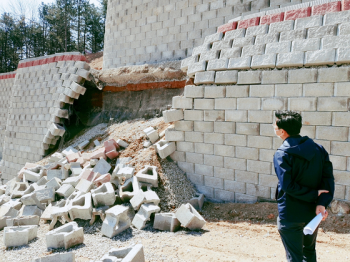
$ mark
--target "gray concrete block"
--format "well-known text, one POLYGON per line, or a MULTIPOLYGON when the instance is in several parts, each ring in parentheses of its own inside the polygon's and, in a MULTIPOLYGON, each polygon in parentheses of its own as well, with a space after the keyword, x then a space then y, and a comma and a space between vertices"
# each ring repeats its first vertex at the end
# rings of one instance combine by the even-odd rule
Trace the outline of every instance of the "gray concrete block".
POLYGON ((265 54, 263 55, 255 55, 252 57, 251 66, 252 69, 265 68, 274 68, 276 63, 276 54, 265 54))
POLYGON ((246 29, 241 28, 243 29, 238 29, 226 32, 224 38, 225 42, 226 40, 230 40, 238 38, 242 38, 246 35, 245 34, 246 29))
POLYGON ((219 52, 218 50, 211 50, 200 54, 199 61, 200 62, 206 61, 213 60, 218 58, 219 52))
POLYGON ((273 33, 271 34, 257 35, 255 40, 255 44, 259 44, 258 45, 270 43, 278 42, 279 38, 279 37, 278 33, 273 33))
POLYGON ((252 203, 252 204, 257 202, 257 197, 255 196, 247 195, 245 194, 235 193, 235 202, 238 203, 252 203))
MULTIPOLYGON (((306 37, 306 29, 299 29, 301 30, 297 30, 285 31, 280 33, 280 42, 287 41, 292 41, 298 39, 305 39, 306 37)), ((312 29, 311 27, 310 31, 312 29)))
POLYGON ((320 97, 318 98, 317 109, 319 111, 348 111, 349 109, 349 98, 347 97, 320 97))
POLYGON ((232 70, 228 71, 216 72, 215 80, 215 84, 229 84, 229 83, 233 84, 237 83, 238 75, 238 71, 236 70, 232 70))
POLYGON ((184 89, 184 96, 188 98, 200 98, 204 97, 204 87, 202 86, 187 85, 184 89))
POLYGON ((242 110, 246 109, 247 110, 256 109, 260 109, 261 105, 261 101, 260 98, 237 98, 237 108, 238 110, 242 110))
POLYGON ((323 50, 314 51, 310 51, 306 52, 305 59, 305 66, 325 65, 333 65, 335 62, 335 58, 336 52, 335 54, 335 49, 321 49, 323 50))
POLYGON ((204 93, 204 97, 207 98, 224 98, 225 96, 226 91, 226 87, 224 86, 205 86, 204 93))
POLYGON ((257 148, 241 147, 236 147, 236 157, 238 158, 245 159, 258 160, 259 152, 257 148))
POLYGON ((213 84, 215 81, 215 71, 207 71, 205 72, 199 72, 195 74, 195 78, 194 83, 197 84, 213 84))
POLYGON ((345 48, 349 47, 349 43, 350 41, 347 35, 342 35, 340 36, 327 36, 323 38, 322 39, 322 49, 343 48, 345 48))
POLYGON ((236 98, 219 98, 215 99, 215 110, 219 110, 221 109, 223 110, 236 109, 236 98))
POLYGON ((295 29, 307 29, 309 28, 322 26, 323 22, 323 16, 321 15, 315 15, 317 16, 313 16, 302 18, 300 18, 296 19, 295 24, 295 29))
POLYGON ((83 243, 84 239, 83 228, 77 226, 79 225, 75 222, 71 222, 67 224, 66 224, 51 231, 46 234, 46 240, 47 248, 62 248, 67 249, 73 246, 83 243))
POLYGON ((236 123, 236 134, 253 135, 259 135, 260 131, 259 126, 259 124, 255 123, 236 123))
MULTIPOLYGON (((195 152, 201 154, 214 154, 214 145, 212 144, 204 144, 209 142, 205 140, 208 140, 208 134, 204 134, 204 142, 206 143, 195 143, 195 152)), ((211 142, 210 140, 209 143, 211 142)), ((187 161, 190 162, 192 161, 187 161)))
POLYGON ((302 112, 303 124, 306 125, 331 125, 332 123, 332 113, 330 112, 302 112))
POLYGON ((175 214, 177 218, 183 226, 188 228, 191 230, 200 230, 205 224, 206 223, 202 216, 199 214, 191 204, 187 204, 185 205, 183 204, 176 212, 175 214))
POLYGON ((317 69, 300 69, 296 70, 289 70, 288 73, 288 83, 312 83, 317 81, 318 71, 317 69))
POLYGON ((288 110, 309 111, 316 111, 317 99, 315 98, 289 98, 288 101, 288 110))
POLYGON ((311 83, 307 84, 304 84, 303 87, 303 96, 314 96, 318 97, 323 96, 329 96, 329 97, 333 96, 334 92, 333 83, 311 83))
POLYGON ((316 129, 316 138, 319 139, 329 140, 344 141, 348 141, 349 131, 347 127, 333 127, 321 126, 317 126, 316 129))
POLYGON ((193 105, 193 100, 192 98, 188 98, 179 96, 174 96, 172 99, 172 107, 176 109, 192 109, 193 105))
POLYGON ((105 220, 103 222, 101 230, 101 233, 106 236, 110 238, 111 238, 125 230, 130 227, 131 223, 130 219, 128 216, 128 207, 121 206, 120 204, 109 209, 105 212, 106 216, 105 220))
POLYGON ((223 49, 221 50, 220 54, 220 58, 239 58, 241 56, 242 48, 243 47, 231 47, 233 48, 223 49))
POLYGON ((338 12, 332 13, 328 13, 324 15, 324 25, 335 25, 343 23, 350 22, 350 12, 349 10, 347 11, 338 12))
POLYGON ((209 133, 213 132, 214 124, 213 122, 203 122, 205 121, 197 122, 198 121, 194 122, 194 131, 204 132, 209 133))
POLYGON ((242 57, 249 56, 261 55, 264 54, 265 50, 265 44, 261 44, 263 45, 247 45, 242 48, 242 57))
POLYGON ((263 71, 262 74, 262 84, 270 84, 277 83, 275 84, 283 83, 287 83, 287 71, 285 70, 275 70, 273 71, 263 71))
MULTIPOLYGON (((258 184, 258 173, 245 171, 243 170, 235 170, 235 180, 239 182, 243 182, 248 183, 258 184)), ((248 161, 252 161, 254 160, 250 160, 248 161)))
POLYGON ((273 23, 272 23, 269 28, 269 33, 277 33, 285 31, 289 31, 294 29, 294 22, 293 20, 290 20, 281 22, 273 23))
POLYGON ((350 63, 350 49, 348 48, 340 48, 337 50, 336 63, 337 64, 343 64, 350 63))
POLYGON ((253 110, 249 110, 248 113, 248 120, 249 122, 260 123, 272 123, 273 118, 273 114, 271 111, 253 110))
POLYGON ((212 44, 213 43, 221 40, 223 36, 223 33, 221 32, 216 33, 211 35, 206 36, 204 40, 205 45, 206 44, 208 43, 212 44))
POLYGON ((228 62, 229 60, 225 58, 221 59, 208 60, 207 68, 208 72, 210 70, 218 71, 222 70, 226 70, 228 66, 228 62))
MULTIPOLYGON (((337 35, 337 27, 334 25, 330 25, 326 26, 314 27, 308 29, 308 38, 321 38, 325 36, 333 36, 337 35)), ((342 25, 340 25, 339 28, 339 35, 342 35, 344 31, 345 27, 342 25)))
POLYGON ((61 253, 50 255, 43 257, 36 258, 31 261, 33 262, 54 262, 58 261, 63 262, 75 262, 75 253, 71 252, 67 253, 61 253))
POLYGON ((304 64, 304 59, 305 53, 303 52, 289 52, 291 53, 286 53, 278 54, 277 57, 276 67, 280 68, 285 67, 302 67, 304 64))
POLYGON ((237 58, 233 58, 229 59, 228 68, 229 69, 250 69, 251 62, 251 58, 250 56, 246 56, 246 57, 237 58))
POLYGON ((231 46, 236 47, 242 47, 252 45, 254 44, 254 37, 246 37, 242 38, 235 38, 233 41, 233 45, 231 46))
POLYGON ((214 109, 215 104, 215 100, 213 99, 194 99, 194 109, 198 110, 203 109, 214 109))
POLYGON ((234 157, 235 155, 234 147, 233 146, 219 145, 214 145, 214 154, 219 156, 230 157, 234 157))
POLYGON ((263 35, 267 34, 267 32, 269 27, 270 26, 266 24, 264 25, 255 26, 249 27, 247 28, 245 37, 255 36, 259 35, 263 35))
POLYGON ((266 44, 266 48, 265 53, 268 54, 274 54, 289 53, 291 50, 291 42, 287 41, 283 42, 271 43, 266 44))
POLYGON ((155 214, 154 225, 153 223, 153 228, 164 231, 176 232, 180 227, 180 223, 176 217, 174 213, 157 213, 159 214, 155 214))
POLYGON ((225 117, 225 111, 223 110, 205 110, 204 113, 204 121, 224 121, 225 117))
POLYGON ((226 97, 248 97, 249 91, 249 86, 245 85, 247 86, 226 86, 226 97))
POLYGON ((197 62, 190 65, 189 66, 187 71, 187 75, 190 77, 194 77, 197 72, 204 72, 206 69, 206 61, 200 61, 202 62, 197 62))
POLYGON ((349 67, 336 67, 334 68, 322 68, 318 69, 318 82, 340 82, 349 81, 349 67))
POLYGON ((347 96, 349 93, 350 87, 350 83, 346 82, 342 82, 338 83, 334 83, 334 96, 347 96))
POLYGON ((11 247, 21 246, 24 245, 28 245, 29 241, 33 240, 37 235, 37 226, 35 225, 28 225, 30 226, 10 227, 5 227, 4 230, 4 244, 6 248, 11 247))
POLYGON ((165 123, 167 123, 182 120, 183 118, 183 110, 173 110, 175 109, 171 110, 163 111, 163 118, 165 123))
POLYGON ((300 51, 304 52, 305 51, 315 51, 320 49, 320 46, 321 42, 319 38, 310 38, 312 39, 308 39, 296 40, 292 42, 292 52, 296 52, 300 51))
POLYGON ((273 97, 275 94, 275 86, 273 85, 251 85, 250 88, 249 96, 252 97, 273 97))
POLYGON ((302 84, 280 84, 275 86, 275 95, 279 97, 285 97, 302 96, 302 90, 303 92, 302 84))
MULTIPOLYGON (((238 75, 238 80, 237 84, 257 84, 261 83, 261 71, 249 71, 245 72, 239 72, 238 75)), ((231 63, 231 60, 230 61, 231 63)))

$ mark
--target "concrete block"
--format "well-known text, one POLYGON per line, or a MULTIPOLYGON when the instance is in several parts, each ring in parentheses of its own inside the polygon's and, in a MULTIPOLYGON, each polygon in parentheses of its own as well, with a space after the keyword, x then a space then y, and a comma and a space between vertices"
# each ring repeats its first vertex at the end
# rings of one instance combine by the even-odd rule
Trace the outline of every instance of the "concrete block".
POLYGON ((314 16, 307 17, 303 18, 300 18, 296 19, 295 24, 295 29, 307 29, 309 28, 322 26, 323 22, 323 16, 321 15, 316 15, 314 16))
POLYGON ((131 178, 127 180, 126 180, 124 184, 119 186, 119 195, 121 199, 125 202, 129 201, 140 189, 139 188, 139 184, 137 179, 135 176, 131 178))
POLYGON ((349 63, 350 61, 350 49, 348 48, 339 48, 337 52, 336 61, 337 64, 342 64, 349 63))
POLYGON ((55 200, 55 189, 51 187, 52 188, 48 188, 37 190, 36 192, 36 196, 38 200, 42 203, 50 203, 50 202, 55 200))
POLYGON ((37 237, 37 226, 35 225, 28 225, 30 226, 10 227, 5 227, 4 230, 4 244, 6 248, 11 247, 15 247, 24 245, 28 245, 29 241, 30 241, 37 237))
MULTIPOLYGON (((15 182, 11 195, 10 195, 12 199, 15 198, 20 198, 24 195, 26 191, 29 187, 28 183, 26 182, 15 182)), ((7 192, 6 193, 7 195, 7 192)))
MULTIPOLYGON (((235 170, 235 180, 239 182, 243 182, 248 183, 258 184, 258 173, 245 171, 241 170, 235 170)), ((250 160, 248 161, 252 161, 254 160, 250 160)), ((255 162, 257 162, 256 160, 255 162)))
POLYGON ((6 223, 7 227, 18 226, 36 225, 40 225, 39 224, 40 217, 36 215, 32 216, 22 216, 15 218, 10 218, 6 219, 6 223))
POLYGON ((288 101, 288 110, 308 111, 314 111, 316 110, 317 100, 316 98, 289 98, 288 101))
POLYGON ((226 87, 224 86, 205 86, 204 95, 205 98, 221 98, 225 97, 226 89, 226 87))
POLYGON ((315 51, 320 49, 320 39, 316 38, 310 38, 312 39, 308 39, 296 40, 292 42, 292 51, 294 52, 303 51, 301 52, 310 51, 315 51))
POLYGON ((225 143, 226 145, 241 146, 246 146, 247 140, 245 135, 231 134, 225 134, 225 143))
POLYGON ((54 177, 56 178, 51 179, 50 181, 46 183, 46 187, 49 188, 51 187, 54 188, 55 191, 60 188, 60 187, 62 183, 62 181, 58 178, 54 177))
POLYGON ((193 100, 192 98, 188 98, 179 96, 174 96, 172 99, 172 107, 176 109, 192 109, 193 105, 193 100))
POLYGON ((263 186, 259 185, 251 184, 247 183, 246 186, 246 192, 247 194, 259 197, 267 198, 267 199, 271 197, 270 187, 263 186))
POLYGON ((31 205, 33 206, 22 206, 22 207, 19 211, 19 216, 38 216, 40 217, 42 213, 42 210, 37 207, 36 205, 31 205))
MULTIPOLYGON (((317 77, 318 73, 317 69, 301 69, 297 70, 289 70, 288 73, 288 82, 291 83, 313 83, 317 81, 317 77)), ((324 81, 319 81, 322 82, 324 81)))
POLYGON ((128 179, 133 177, 134 175, 134 169, 133 167, 123 166, 125 167, 120 167, 116 173, 114 172, 116 178, 117 176, 119 183, 119 184, 123 184, 124 181, 128 179))
POLYGON ((265 68, 274 68, 276 63, 276 54, 265 54, 263 55, 255 55, 252 57, 251 66, 252 69, 265 68))
POLYGON ((239 72, 238 75, 238 80, 237 84, 260 84, 261 82, 261 71, 249 71, 245 72, 239 72))
POLYGON ((46 241, 47 247, 48 249, 53 248, 53 249, 62 248, 67 249, 73 246, 75 246, 83 243, 84 241, 84 235, 83 228, 77 226, 79 225, 75 222, 70 222, 47 233, 46 236, 46 241))
POLYGON ((206 62, 212 60, 217 59, 219 54, 218 50, 212 50, 205 52, 201 54, 200 53, 199 62, 203 62, 204 61, 206 62))
POLYGON ((274 54, 289 53, 291 50, 291 42, 285 41, 286 42, 270 43, 266 44, 266 48, 265 53, 268 54, 274 54))
POLYGON ((261 105, 261 99, 259 98, 252 98, 248 97, 250 98, 237 98, 237 109, 240 110, 247 110, 256 109, 260 109, 261 105))
POLYGON ((75 190, 73 186, 70 184, 63 184, 56 192, 57 195, 64 198, 68 198, 74 191, 75 190))
POLYGON ((94 204, 95 207, 106 206, 111 206, 115 203, 116 199, 116 196, 112 184, 109 182, 103 184, 96 189, 95 190, 91 190, 91 193, 94 204))
POLYGON ((24 170, 23 175, 24 175, 26 180, 33 182, 37 182, 43 176, 45 172, 45 170, 37 168, 32 168, 34 169, 30 169, 24 170))
POLYGON ((236 147, 236 154, 235 154, 237 158, 248 159, 254 160, 258 160, 258 158, 259 152, 257 148, 240 147, 236 147))
POLYGON ((203 142, 204 139, 203 134, 204 133, 198 132, 185 132, 185 141, 190 142, 203 142))
POLYGON ((205 132, 213 132, 214 128, 214 123, 212 122, 196 122, 198 121, 194 122, 194 131, 205 132))
POLYGON ((331 125, 332 119, 332 113, 330 112, 302 112, 303 124, 306 125, 331 125))
POLYGON ((167 128, 165 131, 165 139, 168 141, 184 141, 184 132, 182 131, 178 131, 172 128, 167 128))
POLYGON ((347 67, 338 67, 334 68, 322 68, 318 69, 318 82, 338 82, 349 81, 349 68, 347 67))
POLYGON ((238 75, 238 71, 234 70, 230 70, 230 71, 217 72, 216 74, 215 81, 216 84, 224 84, 233 83, 233 84, 237 82, 238 75))
MULTIPOLYGON (((185 110, 184 113, 184 119, 187 121, 203 121, 203 111, 199 110, 185 110)), ((198 106, 198 102, 197 100, 197 104, 198 106)))
POLYGON ((267 24, 262 24, 262 25, 250 27, 246 29, 246 33, 245 37, 256 36, 260 35, 264 35, 268 33, 267 32, 269 27, 267 24))
POLYGON ((243 38, 235 38, 233 41, 232 47, 242 47, 250 45, 253 45, 254 43, 254 37, 245 37, 243 38))
POLYGON ((205 224, 206 223, 202 216, 198 213, 192 205, 188 203, 189 204, 184 204, 177 210, 175 214, 177 218, 183 226, 188 228, 191 230, 200 230, 205 224))
POLYGON ((197 62, 197 58, 196 56, 192 56, 187 58, 186 58, 181 61, 181 67, 180 67, 183 72, 186 72, 188 69, 188 67, 196 62, 197 62))
POLYGON ((317 126, 316 129, 316 138, 319 139, 329 140, 344 141, 348 141, 349 131, 347 127, 337 127, 321 126, 317 126))
POLYGON ((306 52, 305 59, 305 66, 328 65, 334 65, 336 56, 335 58, 336 52, 335 54, 335 49, 321 49, 323 50, 314 51, 310 51, 306 52))
POLYGON ((275 88, 275 93, 277 97, 289 97, 298 96, 302 96, 302 90, 303 92, 302 84, 282 84, 280 85, 276 85, 275 88))
POLYGON ((207 63, 205 59, 203 58, 204 61, 197 62, 192 64, 188 67, 187 75, 192 78, 194 77, 196 73, 200 72, 204 72, 206 69, 206 65, 207 63))
POLYGON ((345 97, 319 97, 318 99, 317 110, 320 111, 348 111, 349 109, 349 98, 345 97))
POLYGON ((143 131, 149 140, 153 143, 159 139, 158 131, 156 130, 152 127, 149 127, 144 130, 143 131))
POLYGON ((287 83, 287 71, 285 70, 276 70, 272 71, 263 71, 262 74, 262 84, 272 84, 287 83))
POLYGON ((103 174, 105 174, 109 172, 111 168, 111 166, 106 160, 102 158, 98 162, 95 166, 93 170, 93 172, 103 174))
POLYGON ((204 165, 215 166, 219 167, 223 167, 224 165, 224 158, 221 156, 205 155, 204 156, 204 165))
POLYGON ((220 59, 231 58, 237 58, 241 56, 242 47, 233 47, 231 48, 226 48, 221 50, 220 53, 220 59))
POLYGON ((249 90, 249 86, 247 85, 245 86, 226 86, 226 97, 248 97, 249 90))
POLYGON ((193 48, 192 55, 193 56, 195 56, 202 53, 207 51, 210 50, 210 45, 211 44, 208 43, 204 44, 200 46, 193 48))
POLYGON ((130 199, 130 203, 134 209, 135 210, 139 210, 142 204, 153 203, 151 204, 158 205, 160 201, 160 200, 158 196, 154 191, 150 190, 148 190, 144 192, 141 190, 140 190, 130 199))
POLYGON ((207 110, 205 111, 204 112, 204 121, 224 121, 225 117, 225 111, 211 110, 207 110))
POLYGON ((215 100, 213 99, 194 99, 194 109, 214 109, 215 104, 215 100))
POLYGON ((78 190, 83 193, 89 193, 93 186, 93 183, 90 181, 82 178, 78 183, 75 188, 77 189, 75 190, 78 190))
POLYGON ((189 202, 189 204, 190 204, 197 210, 202 210, 202 209, 204 202, 204 195, 202 194, 196 193, 195 197, 191 198, 189 202))
POLYGON ((159 214, 155 214, 154 225, 153 223, 153 228, 164 231, 176 232, 180 227, 180 223, 176 217, 174 213, 157 213, 159 214))
POLYGON ((151 166, 147 165, 136 174, 136 178, 137 178, 139 182, 142 182, 150 184, 154 187, 158 187, 158 178, 157 167, 155 166, 151 166))
MULTIPOLYGON (((294 30, 281 32, 280 35, 279 40, 280 38, 280 42, 287 41, 292 41, 298 39, 305 39, 306 37, 306 29, 301 29, 299 30, 294 30)), ((309 31, 313 29, 314 28, 310 28, 309 31)))
POLYGON ((236 123, 236 132, 237 134, 254 135, 259 135, 259 124, 253 123, 236 123))
POLYGON ((195 74, 195 78, 194 83, 197 84, 213 84, 215 81, 215 71, 207 71, 205 72, 199 72, 195 74))
POLYGON ((118 249, 114 248, 109 251, 108 254, 104 255, 100 260, 106 262, 111 261, 132 262, 145 262, 143 247, 141 244, 137 244, 131 247, 118 248, 120 249, 118 249))
POLYGON ((161 140, 155 144, 156 150, 159 156, 163 159, 170 155, 171 154, 176 150, 176 147, 174 142, 169 142, 165 140, 161 140))
POLYGON ((288 53, 278 54, 277 57, 276 67, 280 68, 283 67, 302 67, 304 63, 304 59, 305 53, 303 52, 292 52, 288 53))
POLYGON ((245 34, 246 29, 242 28, 243 29, 238 29, 226 32, 224 38, 225 42, 227 40, 230 40, 238 38, 242 38, 246 35, 245 34))
POLYGON ((223 37, 223 33, 221 32, 216 33, 211 35, 206 36, 204 40, 204 44, 209 44, 207 43, 211 44, 215 42, 220 41, 223 37))
POLYGON ((32 262, 53 262, 57 261, 64 262, 75 262, 75 253, 71 252, 67 253, 61 253, 50 255, 43 257, 37 258, 32 260, 32 262))
POLYGON ((323 96, 333 96, 334 91, 333 84, 334 83, 310 83, 308 84, 304 84, 303 87, 303 96, 314 96, 318 97, 323 96))
MULTIPOLYGON (((334 25, 327 25, 329 26, 324 26, 309 28, 308 31, 308 38, 321 38, 327 36, 333 36, 337 35, 337 27, 334 25)), ((344 25, 340 25, 339 28, 339 35, 343 35, 344 30, 344 25)))
POLYGON ((123 140, 119 139, 116 141, 119 146, 125 148, 126 148, 130 145, 128 143, 123 140))
POLYGON ((91 193, 87 193, 85 194, 80 196, 71 201, 68 206, 68 211, 71 219, 74 220, 77 218, 86 220, 90 220, 91 218, 92 208, 91 193))
POLYGON ((338 12, 325 14, 324 17, 324 25, 335 25, 343 23, 350 22, 350 11, 348 10, 346 11, 338 12))
POLYGON ((250 56, 246 56, 246 57, 237 58, 233 58, 229 59, 228 68, 229 69, 250 69, 251 62, 251 58, 250 56))
POLYGON ((135 216, 132 222, 133 225, 140 230, 144 228, 146 226, 146 222, 150 220, 150 217, 152 213, 155 213, 160 212, 160 208, 156 205, 152 204, 143 204, 138 212, 135 216))
POLYGON ((251 110, 249 111, 248 112, 248 122, 263 123, 272 123, 273 119, 273 112, 269 111, 265 111, 257 110, 259 111, 251 110))
MULTIPOLYGON (((204 87, 202 86, 187 85, 184 89, 184 97, 191 98, 203 98, 204 96, 204 87)), ((192 106, 191 107, 192 109, 192 106)))
POLYGON ((273 23, 269 26, 269 34, 274 33, 279 33, 285 31, 289 31, 294 29, 294 21, 292 20, 288 20, 290 21, 285 21, 281 22, 273 23))

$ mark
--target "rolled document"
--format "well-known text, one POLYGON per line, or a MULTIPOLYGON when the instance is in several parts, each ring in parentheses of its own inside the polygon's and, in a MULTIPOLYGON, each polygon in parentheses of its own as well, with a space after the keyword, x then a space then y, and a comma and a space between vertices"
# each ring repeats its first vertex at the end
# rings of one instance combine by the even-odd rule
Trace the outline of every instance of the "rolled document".
POLYGON ((306 235, 312 235, 322 220, 323 216, 322 217, 322 213, 320 213, 313 219, 304 227, 303 232, 306 235))

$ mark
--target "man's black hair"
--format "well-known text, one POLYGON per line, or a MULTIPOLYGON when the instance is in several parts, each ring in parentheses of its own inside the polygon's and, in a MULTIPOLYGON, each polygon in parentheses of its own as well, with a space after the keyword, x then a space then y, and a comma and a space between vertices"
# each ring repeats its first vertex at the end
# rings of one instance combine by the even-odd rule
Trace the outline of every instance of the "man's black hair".
POLYGON ((302 118, 300 114, 298 112, 285 110, 281 111, 281 110, 275 112, 276 122, 277 127, 286 131, 290 136, 294 136, 299 134, 302 126, 302 118))

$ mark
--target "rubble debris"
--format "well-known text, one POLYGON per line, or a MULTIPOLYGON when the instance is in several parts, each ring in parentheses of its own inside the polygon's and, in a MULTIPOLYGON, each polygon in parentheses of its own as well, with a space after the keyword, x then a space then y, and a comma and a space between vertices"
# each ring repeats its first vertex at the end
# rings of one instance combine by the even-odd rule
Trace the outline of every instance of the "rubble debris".
POLYGON ((333 200, 330 206, 331 206, 331 210, 333 214, 338 214, 340 216, 345 214, 349 214, 350 212, 350 206, 346 203, 342 201, 337 200, 333 200))
POLYGON ((18 226, 12 227, 5 227, 4 230, 4 244, 6 248, 11 247, 21 246, 24 245, 28 245, 28 242, 32 240, 36 237, 37 237, 37 226, 35 225, 30 225, 28 226, 22 226, 16 227, 18 226))
POLYGON ((91 194, 92 193, 86 193, 74 199, 70 202, 68 207, 69 211, 70 219, 74 220, 77 218, 85 220, 91 220, 92 207, 91 194))
POLYGON ((188 228, 191 230, 199 230, 204 226, 206 222, 204 219, 196 210, 191 204, 187 203, 188 204, 184 204, 175 212, 176 217, 184 227, 188 228))
POLYGON ((128 216, 128 207, 126 207, 121 205, 117 205, 105 211, 106 216, 103 222, 101 230, 101 233, 106 236, 110 238, 111 238, 125 230, 130 227, 131 223, 130 219, 128 216))
POLYGON ((110 206, 114 204, 116 200, 116 198, 114 190, 112 184, 109 182, 102 184, 101 186, 94 190, 91 190, 92 197, 94 204, 95 207, 106 206, 110 206))
POLYGON ((75 222, 71 222, 67 224, 66 224, 51 231, 46 234, 46 241, 47 247, 48 249, 53 248, 53 249, 62 248, 67 249, 73 246, 83 243, 84 239, 83 227, 78 227, 78 224, 75 222))
POLYGON ((146 165, 145 167, 136 174, 138 181, 147 183, 152 184, 153 187, 158 187, 158 178, 157 167, 153 166, 146 165))
POLYGON ((110 250, 109 250, 108 254, 106 254, 98 261, 96 262, 108 262, 112 261, 129 262, 145 262, 144 252, 143 249, 143 245, 141 244, 136 244, 135 246, 129 247, 120 248, 118 249, 114 248, 110 250))
POLYGON ((132 223, 136 228, 141 229, 142 229, 146 226, 146 222, 150 220, 151 214, 154 213, 160 212, 160 209, 158 205, 150 204, 142 204, 139 211, 138 212, 135 216, 132 222, 132 223))

